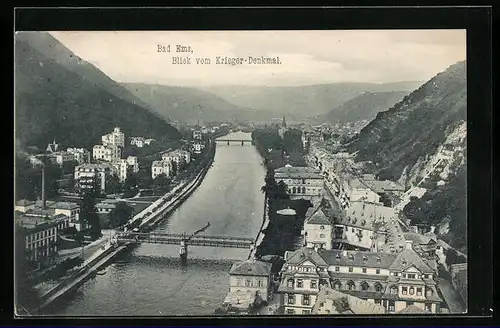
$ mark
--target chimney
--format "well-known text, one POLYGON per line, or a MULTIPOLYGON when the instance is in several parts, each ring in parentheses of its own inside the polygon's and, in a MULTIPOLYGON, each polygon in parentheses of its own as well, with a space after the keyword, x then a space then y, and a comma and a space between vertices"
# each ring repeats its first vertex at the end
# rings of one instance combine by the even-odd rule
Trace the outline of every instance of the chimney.
POLYGON ((434 226, 432 226, 430 227, 431 231, 430 229, 431 233, 435 233, 435 228, 437 227, 434 226))
POLYGON ((45 190, 45 170, 43 165, 42 167, 42 178, 41 189, 41 193, 42 209, 45 209, 46 207, 45 190))
POLYGON ((407 240, 405 241, 406 245, 406 249, 412 249, 412 247, 413 241, 411 240, 407 240))

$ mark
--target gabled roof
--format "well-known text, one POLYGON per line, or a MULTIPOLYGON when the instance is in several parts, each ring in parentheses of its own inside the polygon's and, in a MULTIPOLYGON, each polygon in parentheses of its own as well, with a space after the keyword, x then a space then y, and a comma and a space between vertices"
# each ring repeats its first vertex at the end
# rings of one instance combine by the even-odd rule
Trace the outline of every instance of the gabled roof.
POLYGON ((383 314, 386 312, 383 306, 349 295, 327 287, 323 287, 318 294, 317 299, 312 312, 316 315, 322 304, 324 307, 327 299, 332 301, 332 308, 329 309, 331 314, 383 314))
POLYGON ((379 268, 387 268, 393 263, 396 258, 395 254, 371 252, 365 251, 354 251, 332 250, 319 249, 318 252, 321 256, 329 265, 350 266, 366 267, 379 268))
POLYGON ((294 264, 298 265, 308 260, 317 265, 322 266, 327 266, 328 264, 322 256, 311 248, 303 247, 295 251, 287 254, 286 263, 289 264, 294 264))
POLYGON ((24 199, 22 199, 16 202, 17 207, 18 206, 28 206, 33 205, 36 203, 33 201, 28 200, 24 199))
POLYGON ((310 216, 306 218, 306 223, 308 224, 327 225, 331 225, 332 223, 331 219, 330 219, 321 207, 317 207, 315 211, 310 216))
POLYGON ((249 260, 233 264, 229 272, 230 275, 235 275, 256 276, 269 276, 271 269, 272 264, 270 263, 260 261, 256 260, 249 260))
POLYGON ((423 273, 433 273, 433 269, 412 249, 408 248, 404 248, 401 252, 397 254, 396 258, 393 262, 389 267, 390 270, 399 271, 403 271, 413 266, 418 270, 423 273))

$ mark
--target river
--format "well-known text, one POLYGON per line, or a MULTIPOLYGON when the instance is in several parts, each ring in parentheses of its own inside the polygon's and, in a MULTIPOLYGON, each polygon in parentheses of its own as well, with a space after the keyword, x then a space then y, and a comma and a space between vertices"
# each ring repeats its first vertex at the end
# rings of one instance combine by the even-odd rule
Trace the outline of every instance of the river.
MULTIPOLYGON (((249 251, 240 249, 212 248, 190 246, 187 266, 181 266, 178 256, 178 245, 143 244, 133 250, 122 254, 106 269, 107 273, 87 282, 75 293, 66 296, 52 308, 48 314, 70 316, 136 316, 159 315, 209 315, 221 305, 229 288, 229 277, 228 272, 233 262, 247 259, 249 251)), ((201 184, 185 203, 176 210, 167 221, 162 223, 159 228, 174 233, 192 233, 210 222, 210 226, 203 235, 246 237, 255 238, 262 222, 264 195, 259 191, 266 173, 261 158, 254 146, 240 143, 218 143, 214 163, 201 184)), ((250 133, 236 132, 224 137, 224 139, 250 139, 250 133)))

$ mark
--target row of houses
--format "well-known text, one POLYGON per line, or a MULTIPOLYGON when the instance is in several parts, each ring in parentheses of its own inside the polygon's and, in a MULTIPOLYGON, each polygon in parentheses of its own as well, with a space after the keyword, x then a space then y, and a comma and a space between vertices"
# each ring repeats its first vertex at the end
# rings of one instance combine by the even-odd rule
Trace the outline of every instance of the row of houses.
POLYGON ((151 170, 152 178, 154 179, 158 176, 162 174, 168 177, 172 176, 173 171, 173 167, 175 164, 177 168, 181 167, 184 164, 189 164, 191 160, 191 155, 189 151, 183 150, 181 148, 161 154, 161 160, 157 160, 152 162, 151 170))

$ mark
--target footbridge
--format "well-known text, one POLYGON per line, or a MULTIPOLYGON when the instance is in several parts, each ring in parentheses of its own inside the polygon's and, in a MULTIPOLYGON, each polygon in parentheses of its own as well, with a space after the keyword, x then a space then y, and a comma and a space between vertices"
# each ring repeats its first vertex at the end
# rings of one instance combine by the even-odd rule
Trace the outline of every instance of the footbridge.
POLYGON ((214 140, 218 143, 227 143, 227 145, 230 145, 232 143, 241 143, 241 145, 244 145, 245 143, 249 144, 253 144, 253 140, 251 139, 226 139, 222 138, 220 139, 219 139, 214 140))
POLYGON ((160 244, 179 245, 186 241, 191 246, 219 247, 230 248, 250 249, 254 245, 254 240, 250 238, 221 236, 188 236, 184 234, 172 234, 153 232, 149 233, 133 232, 121 232, 117 234, 118 243, 149 243, 160 244))

